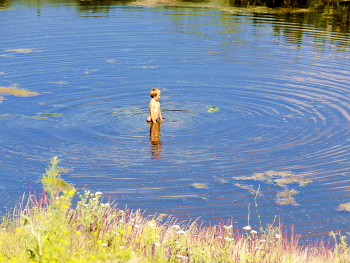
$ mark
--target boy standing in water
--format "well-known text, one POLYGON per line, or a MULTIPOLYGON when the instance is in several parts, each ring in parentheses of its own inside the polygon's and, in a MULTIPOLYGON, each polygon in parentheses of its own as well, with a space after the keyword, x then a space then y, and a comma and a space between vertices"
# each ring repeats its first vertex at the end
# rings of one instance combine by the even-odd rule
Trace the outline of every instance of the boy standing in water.
POLYGON ((150 95, 152 98, 149 103, 149 115, 147 118, 147 122, 156 123, 158 120, 161 121, 163 120, 161 112, 159 98, 160 100, 160 94, 161 94, 160 90, 156 88, 152 88, 150 92, 150 95))

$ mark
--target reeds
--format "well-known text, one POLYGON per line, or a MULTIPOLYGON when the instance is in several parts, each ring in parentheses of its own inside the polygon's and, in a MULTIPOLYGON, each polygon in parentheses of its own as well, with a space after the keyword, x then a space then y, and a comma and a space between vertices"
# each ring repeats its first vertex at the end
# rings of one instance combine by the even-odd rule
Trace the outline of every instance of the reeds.
MULTIPOLYGON (((30 195, 25 206, 19 207, 13 215, 2 218, 0 237, 0 262, 65 262, 128 262, 132 263, 145 262, 155 263, 166 262, 267 262, 347 262, 350 252, 344 237, 340 237, 341 241, 333 246, 327 245, 299 246, 297 237, 290 233, 285 232, 283 227, 271 225, 254 230, 248 225, 243 228, 238 229, 229 224, 222 223, 212 226, 205 226, 197 222, 187 223, 178 223, 175 219, 158 215, 146 216, 139 211, 134 212, 121 210, 114 203, 104 203, 101 192, 91 193, 87 191, 81 194, 76 193, 75 189, 60 178, 57 158, 53 158, 50 166, 43 178, 45 191, 38 197, 34 194, 30 195), (71 201, 74 196, 79 196, 79 200, 73 208, 71 201)), ((338 234, 332 233, 334 240, 338 239, 338 234)))

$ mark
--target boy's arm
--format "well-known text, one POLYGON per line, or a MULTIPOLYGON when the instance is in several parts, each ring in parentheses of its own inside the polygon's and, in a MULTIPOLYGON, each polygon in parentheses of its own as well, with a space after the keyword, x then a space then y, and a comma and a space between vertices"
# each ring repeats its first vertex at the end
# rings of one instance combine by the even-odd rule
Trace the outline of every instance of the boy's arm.
POLYGON ((161 114, 161 109, 159 107, 159 114, 160 120, 163 120, 162 113, 161 114))

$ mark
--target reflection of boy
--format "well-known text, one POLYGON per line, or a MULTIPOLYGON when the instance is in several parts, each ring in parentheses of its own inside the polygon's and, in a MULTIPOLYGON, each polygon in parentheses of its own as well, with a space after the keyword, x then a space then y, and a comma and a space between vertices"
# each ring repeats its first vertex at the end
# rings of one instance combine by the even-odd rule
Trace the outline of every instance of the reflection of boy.
POLYGON ((161 112, 159 98, 160 100, 160 95, 161 93, 159 89, 155 88, 154 88, 150 90, 150 95, 152 98, 149 103, 149 115, 147 118, 147 122, 157 123, 157 120, 161 121, 163 120, 161 112))
POLYGON ((150 127, 150 138, 151 144, 152 158, 157 158, 161 157, 161 150, 162 148, 160 138, 161 134, 160 133, 160 128, 161 124, 160 122, 157 122, 153 123, 149 123, 150 127))

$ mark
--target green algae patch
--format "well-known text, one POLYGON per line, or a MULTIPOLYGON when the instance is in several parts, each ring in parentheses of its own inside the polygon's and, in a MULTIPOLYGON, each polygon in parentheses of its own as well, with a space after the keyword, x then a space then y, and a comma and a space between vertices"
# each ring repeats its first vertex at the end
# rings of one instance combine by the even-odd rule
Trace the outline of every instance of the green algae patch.
POLYGON ((34 96, 39 95, 37 94, 39 93, 35 92, 28 91, 24 89, 20 89, 16 87, 0 87, 0 94, 5 94, 17 96, 23 97, 34 96))
POLYGON ((212 113, 216 112, 220 110, 220 108, 213 106, 209 106, 206 108, 208 113, 212 113))
POLYGON ((192 186, 197 189, 208 189, 209 187, 207 184, 203 183, 195 183, 190 186, 192 186))
POLYGON ((10 52, 25 53, 30 53, 34 51, 31 49, 8 49, 4 51, 10 52))
POLYGON ((341 204, 339 205, 337 210, 340 211, 346 211, 350 212, 350 202, 348 203, 341 204))

